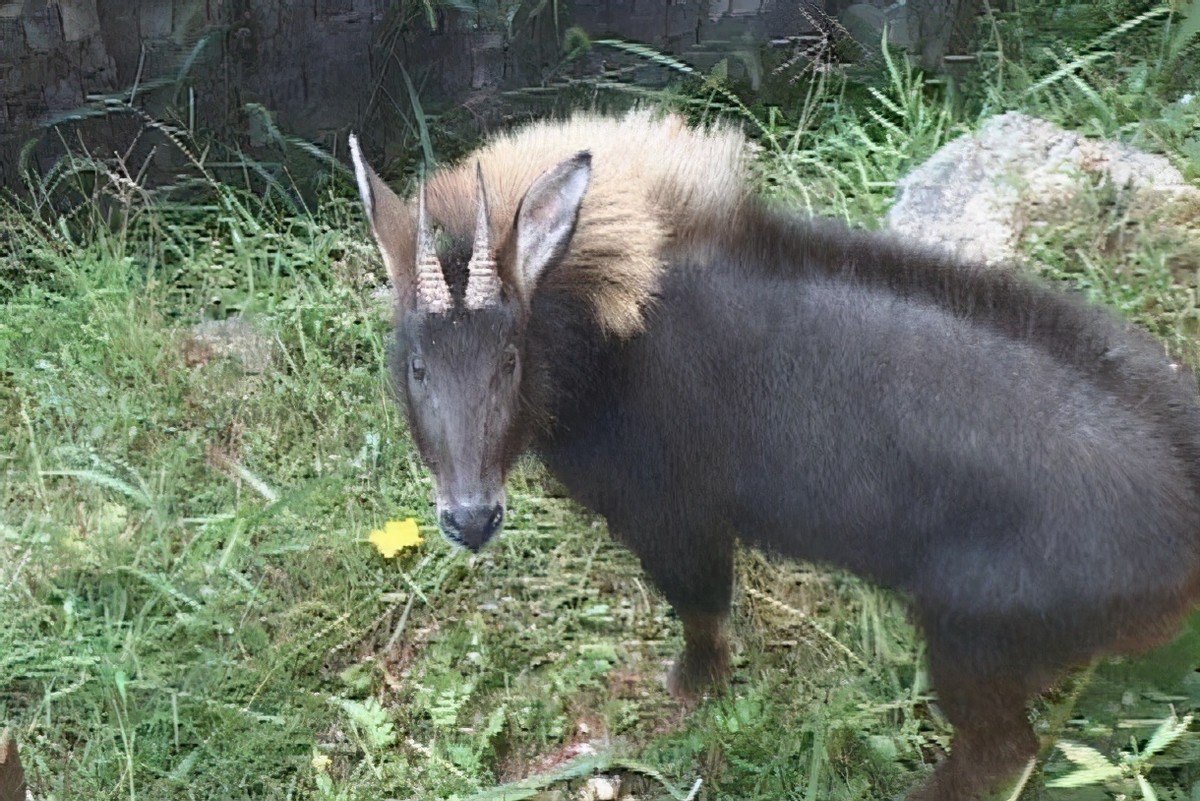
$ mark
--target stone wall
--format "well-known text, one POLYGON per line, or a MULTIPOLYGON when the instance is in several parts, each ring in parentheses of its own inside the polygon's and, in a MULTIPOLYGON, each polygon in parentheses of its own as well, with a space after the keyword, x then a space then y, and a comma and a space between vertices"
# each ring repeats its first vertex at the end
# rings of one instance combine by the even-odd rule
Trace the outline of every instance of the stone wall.
MULTIPOLYGON (((733 76, 756 79, 755 49, 813 31, 814 15, 843 13, 849 5, 883 8, 883 0, 855 4, 809 0, 471 0, 161 0, 0 0, 0 177, 8 186, 15 180, 18 152, 34 136, 41 140, 31 152, 35 168, 45 170, 59 154, 58 136, 45 136, 47 125, 62 122, 84 127, 83 138, 102 152, 125 148, 140 125, 131 115, 101 115, 104 97, 115 103, 131 98, 150 116, 217 132, 223 141, 253 152, 262 142, 246 109, 255 103, 270 113, 279 130, 337 152, 351 126, 365 133, 369 150, 386 153, 396 136, 411 137, 410 80, 425 111, 464 110, 485 127, 519 107, 519 97, 502 93, 563 78, 561 42, 568 27, 576 24, 594 38, 606 36, 644 43, 706 69, 726 58, 733 76)), ((607 49, 571 66, 575 77, 585 77, 631 60, 607 49)), ((909 0, 909 8, 928 6, 940 16, 952 5, 959 15, 977 4, 966 0, 909 0)), ((635 80, 664 83, 673 74, 644 63, 635 80)))
MULTIPOLYGON (((544 64, 557 59, 559 35, 549 13, 510 15, 502 0, 473 15, 442 6, 432 20, 421 13, 424 3, 396 3, 388 0, 15 0, 0 0, 0 176, 13 180, 19 148, 49 124, 66 121, 87 127, 86 141, 120 147, 134 124, 94 119, 105 95, 117 102, 130 99, 153 116, 217 132, 229 142, 254 147, 253 132, 246 119, 247 104, 256 104, 269 111, 280 130, 330 148, 351 126, 381 131, 412 110, 404 72, 429 110, 470 101, 472 95, 539 81, 544 64)), ((55 142, 46 142, 33 152, 40 165, 56 156, 55 142)))

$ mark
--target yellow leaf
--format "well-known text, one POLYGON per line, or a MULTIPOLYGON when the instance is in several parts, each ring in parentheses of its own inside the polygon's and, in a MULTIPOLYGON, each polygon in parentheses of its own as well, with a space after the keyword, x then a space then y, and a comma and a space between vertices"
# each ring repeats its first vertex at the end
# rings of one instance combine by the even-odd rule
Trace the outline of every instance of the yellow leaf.
POLYGON ((416 522, 413 518, 408 518, 402 521, 389 520, 382 529, 377 529, 372 531, 369 536, 369 540, 384 558, 394 558, 402 549, 419 546, 423 541, 416 522))

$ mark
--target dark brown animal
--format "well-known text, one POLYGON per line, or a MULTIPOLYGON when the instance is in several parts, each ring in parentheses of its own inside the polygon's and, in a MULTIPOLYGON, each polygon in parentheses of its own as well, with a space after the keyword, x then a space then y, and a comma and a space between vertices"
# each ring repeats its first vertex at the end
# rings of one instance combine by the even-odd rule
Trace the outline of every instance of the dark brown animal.
POLYGON ((505 471, 531 445, 576 499, 605 516, 614 535, 629 546, 684 621, 685 649, 669 680, 676 694, 693 698, 729 674, 726 635, 735 539, 773 553, 846 568, 909 597, 924 634, 939 704, 956 729, 952 753, 910 798, 945 801, 977 798, 1019 770, 1038 749, 1025 704, 1065 669, 1108 654, 1144 649, 1166 640, 1200 594, 1200 398, 1192 375, 1166 359, 1161 346, 1106 311, 1011 274, 959 264, 880 236, 796 219, 750 200, 729 131, 698 132, 642 114, 622 121, 581 120, 540 125, 429 181, 414 211, 383 185, 351 143, 361 195, 398 295, 394 375, 417 444, 436 481, 440 527, 450 539, 475 551, 502 527, 505 471), (638 179, 616 180, 622 160, 647 165, 646 143, 663 145, 638 179), (594 139, 592 152, 569 152, 606 124, 629 135, 594 139), (611 232, 637 228, 630 243, 611 232))
POLYGON ((9 729, 0 730, 0 801, 26 801, 26 784, 24 772, 20 761, 16 741, 9 729))

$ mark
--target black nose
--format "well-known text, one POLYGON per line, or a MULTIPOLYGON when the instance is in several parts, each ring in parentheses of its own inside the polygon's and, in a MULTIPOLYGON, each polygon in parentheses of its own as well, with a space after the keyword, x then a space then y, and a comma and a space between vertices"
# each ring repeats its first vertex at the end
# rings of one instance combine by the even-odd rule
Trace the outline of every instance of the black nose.
POLYGON ((493 506, 480 505, 476 506, 456 506, 441 512, 440 521, 442 532, 454 542, 476 552, 500 529, 505 511, 499 503, 493 506))

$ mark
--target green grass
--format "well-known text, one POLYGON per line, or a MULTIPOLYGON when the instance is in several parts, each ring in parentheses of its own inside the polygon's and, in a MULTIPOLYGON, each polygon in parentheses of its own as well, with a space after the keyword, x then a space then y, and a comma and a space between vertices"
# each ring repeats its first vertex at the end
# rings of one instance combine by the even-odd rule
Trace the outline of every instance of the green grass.
MULTIPOLYGON (((546 493, 536 465, 524 466, 512 482, 510 525, 498 542, 477 558, 453 550, 428 526, 422 547, 389 563, 364 541, 385 519, 409 516, 429 523, 429 480, 418 464, 387 386, 385 306, 370 300, 371 270, 362 225, 346 221, 353 208, 339 200, 318 221, 278 219, 195 242, 187 259, 168 267, 100 240, 71 244, 29 229, 9 258, 40 248, 54 251, 57 267, 47 280, 24 283, 7 295, 0 327, 3 486, 0 537, 0 716, 15 725, 39 798, 469 797, 502 781, 562 768, 584 744, 660 796, 704 773, 711 789, 728 797, 780 798, 809 766, 824 766, 811 785, 839 787, 838 758, 857 766, 847 788, 870 781, 899 789, 919 760, 911 735, 917 731, 913 639, 897 604, 853 582, 761 565, 753 574, 762 591, 806 609, 838 610, 815 626, 787 618, 748 632, 738 692, 686 719, 661 688, 661 673, 679 644, 678 626, 628 554, 611 543, 599 523, 546 493), (245 375, 235 362, 198 354, 189 332, 216 294, 239 309, 276 344, 275 367, 263 375, 245 375), (797 732, 788 749, 764 760, 760 742, 775 739, 783 720, 797 732)), ((743 598, 741 616, 777 619, 780 610, 743 598)))
MULTIPOLYGON (((832 761, 873 747, 869 777, 899 789, 918 760, 892 725, 912 718, 913 642, 897 604, 852 582, 759 566, 760 590, 804 608, 837 609, 816 627, 778 619, 760 643, 749 630, 738 693, 686 719, 661 688, 661 673, 679 644, 678 626, 628 554, 611 543, 599 523, 546 493, 535 464, 523 467, 512 482, 510 527, 492 548, 476 558, 452 550, 429 526, 420 549, 389 563, 364 541, 388 517, 429 518, 429 480, 417 462, 387 386, 384 305, 370 300, 365 231, 340 201, 327 212, 329 224, 284 219, 195 242, 188 259, 169 268, 101 241, 70 244, 27 231, 14 250, 53 249, 57 266, 49 280, 25 283, 7 295, 0 329, 3 484, 0 571, 0 714, 16 728, 39 798, 469 797, 504 780, 560 769, 584 744, 659 795, 690 785, 702 769, 711 788, 730 797, 781 797, 803 766, 827 766, 812 787, 839 783, 832 761), (244 375, 235 362, 197 355, 189 331, 218 294, 276 342, 275 367, 264 375, 244 375), (800 720, 791 748, 764 761, 760 742, 800 720), (768 666, 794 666, 798 684, 768 666)), ((780 611, 743 599, 741 615, 777 619, 780 611)))
MULTIPOLYGON (((194 183, 152 192, 112 178, 114 165, 75 156, 31 183, 30 200, 0 202, 0 711, 0 723, 14 727, 38 799, 568 799, 595 773, 617 775, 636 799, 870 799, 895 797, 922 777, 952 732, 930 703, 920 644, 900 600, 847 576, 741 554, 735 609, 735 681, 728 694, 682 711, 661 688, 666 665, 681 645, 679 624, 628 553, 611 543, 601 523, 561 497, 536 463, 523 461, 512 480, 506 532, 478 557, 450 549, 432 525, 430 487, 389 388, 387 303, 373 298, 381 270, 345 174, 311 210, 278 185, 256 196, 216 181, 197 157, 194 183), (194 339, 196 322, 242 314, 263 335, 273 367, 256 374, 194 339), (385 561, 366 540, 371 529, 411 515, 422 524, 424 544, 385 561)), ((824 77, 785 111, 764 111, 712 78, 674 98, 702 118, 719 106, 754 123, 764 190, 787 203, 872 225, 886 206, 896 178, 990 109, 1021 104, 1066 122, 1155 145, 1182 165, 1195 145, 1199 112, 1164 100, 1180 66, 1195 56, 1158 17, 1135 9, 1126 33, 1103 39, 1120 21, 1093 32, 1095 57, 1067 70, 1045 53, 1014 62, 1002 47, 982 71, 984 107, 957 107, 890 55, 867 88, 824 77), (1138 43, 1165 54, 1131 85, 1126 75, 1138 43)), ((1050 750, 1026 797, 1068 801, 1117 797, 1200 798, 1200 735, 1168 721, 1200 709, 1200 619, 1173 646, 1067 679, 1032 711, 1044 741, 1084 743, 1124 772, 1082 777, 1063 749, 1050 750), (1142 757, 1156 730, 1179 735, 1142 757)), ((1122 310, 1195 365, 1197 241, 1129 220, 1117 199, 1101 186, 1024 244, 1035 268, 1122 310)))

